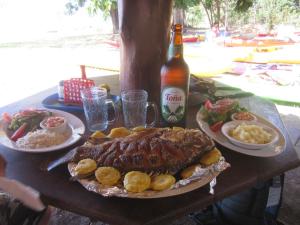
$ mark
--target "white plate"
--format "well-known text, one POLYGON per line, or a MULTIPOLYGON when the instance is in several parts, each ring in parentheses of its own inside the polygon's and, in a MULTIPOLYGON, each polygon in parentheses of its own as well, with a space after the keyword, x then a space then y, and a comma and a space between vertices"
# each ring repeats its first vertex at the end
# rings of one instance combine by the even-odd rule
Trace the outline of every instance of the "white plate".
POLYGON ((237 146, 247 149, 256 150, 268 147, 270 145, 271 145, 275 144, 278 140, 279 135, 278 134, 274 129, 266 125, 266 124, 255 121, 248 121, 234 120, 236 121, 231 121, 224 124, 221 129, 222 134, 232 143, 237 146), (229 131, 232 130, 241 124, 254 125, 261 127, 265 131, 271 135, 271 141, 267 143, 261 144, 249 143, 240 141, 234 138, 229 135, 229 131))
POLYGON ((15 143, 8 138, 3 130, 0 131, 0 143, 4 146, 11 149, 23 152, 40 153, 49 152, 59 150, 67 147, 75 143, 81 138, 80 134, 84 134, 85 130, 85 127, 83 123, 80 119, 73 115, 69 113, 63 111, 57 110, 50 110, 46 109, 51 112, 56 116, 61 116, 65 118, 67 120, 71 134, 69 138, 64 142, 62 144, 56 145, 50 147, 33 149, 27 149, 18 147, 15 143))
POLYGON ((263 124, 276 130, 279 136, 278 141, 273 144, 261 149, 257 150, 253 150, 242 148, 231 143, 221 132, 222 131, 214 132, 210 130, 208 123, 202 120, 203 116, 199 110, 196 116, 196 119, 200 128, 210 137, 223 146, 231 150, 244 154, 252 156, 263 157, 272 157, 277 155, 283 152, 286 146, 286 142, 284 136, 278 128, 270 122, 263 118, 258 116, 259 115, 254 115, 257 117, 257 121, 263 124))

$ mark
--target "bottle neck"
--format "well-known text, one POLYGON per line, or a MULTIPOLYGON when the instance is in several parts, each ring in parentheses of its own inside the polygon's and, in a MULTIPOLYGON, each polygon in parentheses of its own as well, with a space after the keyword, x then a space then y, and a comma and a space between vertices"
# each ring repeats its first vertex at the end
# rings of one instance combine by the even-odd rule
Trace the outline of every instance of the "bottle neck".
POLYGON ((183 58, 183 49, 182 32, 180 31, 174 31, 172 36, 168 52, 168 60, 172 59, 173 58, 183 58))

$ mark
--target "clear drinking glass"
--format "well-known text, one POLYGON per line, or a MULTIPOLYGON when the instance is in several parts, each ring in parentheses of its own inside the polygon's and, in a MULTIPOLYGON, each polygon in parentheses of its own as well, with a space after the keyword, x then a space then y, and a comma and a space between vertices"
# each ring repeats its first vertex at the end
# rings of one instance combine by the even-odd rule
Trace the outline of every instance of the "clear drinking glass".
POLYGON ((148 97, 148 93, 144 90, 131 90, 127 91, 124 91, 121 93, 122 103, 123 114, 125 126, 128 128, 131 128, 139 126, 148 127, 152 127, 156 124, 158 116, 158 111, 157 106, 155 103, 147 101, 148 97), (147 116, 147 109, 148 107, 152 107, 154 111, 154 119, 151 123, 147 124, 146 122, 147 116))
POLYGON ((118 112, 112 100, 108 99, 107 98, 107 92, 105 88, 91 87, 93 88, 88 88, 81 91, 81 96, 86 120, 89 130, 94 131, 98 130, 102 131, 106 129, 107 129, 108 125, 113 123, 117 118, 118 116, 118 112), (108 120, 108 105, 111 104, 114 110, 114 117, 112 120, 108 120))

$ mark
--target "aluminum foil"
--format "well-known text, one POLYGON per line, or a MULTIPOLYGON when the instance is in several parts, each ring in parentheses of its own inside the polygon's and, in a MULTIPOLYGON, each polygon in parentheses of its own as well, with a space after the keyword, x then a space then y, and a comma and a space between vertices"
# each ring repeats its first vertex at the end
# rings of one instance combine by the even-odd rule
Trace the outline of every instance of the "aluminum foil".
MULTIPOLYGON (((143 192, 139 193, 133 193, 129 192, 125 189, 121 183, 117 185, 112 187, 103 185, 97 182, 94 177, 83 179, 77 179, 77 181, 83 185, 87 190, 100 194, 106 197, 110 197, 114 196, 130 198, 159 198, 173 196, 189 192, 210 183, 210 193, 213 194, 213 188, 216 184, 216 177, 223 171, 231 165, 226 162, 224 157, 221 157, 219 161, 216 163, 207 167, 196 166, 194 174, 190 177, 186 179, 182 179, 177 181, 172 187, 166 190, 162 191, 157 191, 147 190, 143 192)), ((74 169, 76 165, 75 163, 69 163, 68 166, 69 171, 72 177, 76 176, 75 175, 74 169)))

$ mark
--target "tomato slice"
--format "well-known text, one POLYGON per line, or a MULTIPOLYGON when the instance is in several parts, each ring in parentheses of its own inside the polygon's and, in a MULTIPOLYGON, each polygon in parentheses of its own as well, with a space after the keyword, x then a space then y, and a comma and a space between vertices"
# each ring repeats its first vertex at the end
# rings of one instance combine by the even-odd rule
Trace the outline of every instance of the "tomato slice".
POLYGON ((10 123, 12 119, 12 117, 6 112, 5 111, 2 115, 3 120, 8 123, 10 123))
POLYGON ((224 98, 224 99, 219 100, 214 104, 218 105, 227 106, 231 106, 234 102, 235 104, 236 100, 228 98, 224 98))
POLYGON ((208 110, 212 109, 213 107, 213 105, 209 99, 207 99, 204 104, 205 109, 208 110))
POLYGON ((30 116, 38 113, 37 112, 35 109, 33 109, 29 108, 31 109, 26 109, 21 111, 20 114, 23 116, 30 116))
POLYGON ((224 122, 223 121, 219 121, 214 124, 210 126, 210 128, 213 132, 217 132, 220 131, 221 128, 224 122))
POLYGON ((13 134, 10 138, 12 141, 16 141, 20 138, 22 137, 27 133, 25 132, 27 127, 27 123, 23 123, 13 134))

